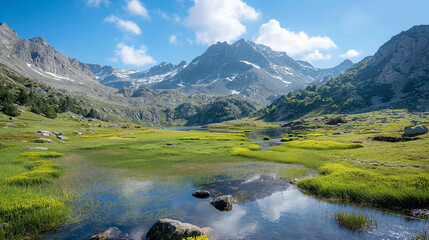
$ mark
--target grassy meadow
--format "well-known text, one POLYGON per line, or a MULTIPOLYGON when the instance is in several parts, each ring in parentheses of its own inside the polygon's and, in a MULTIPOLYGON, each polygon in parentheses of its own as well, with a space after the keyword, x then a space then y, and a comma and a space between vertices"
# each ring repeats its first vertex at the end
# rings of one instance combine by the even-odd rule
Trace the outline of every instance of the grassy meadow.
POLYGON ((387 208, 429 207, 429 134, 422 135, 411 141, 387 142, 372 140, 378 136, 400 138, 404 128, 411 124, 410 119, 421 121, 428 126, 428 120, 423 114, 413 114, 400 110, 391 110, 345 116, 348 122, 340 125, 329 125, 320 117, 308 117, 303 120, 304 128, 283 136, 289 140, 261 152, 261 147, 245 137, 245 132, 251 130, 253 126, 262 127, 280 126, 257 121, 252 125, 252 119, 248 119, 216 125, 245 131, 234 130, 228 133, 197 131, 180 131, 142 127, 137 125, 116 123, 117 128, 107 128, 112 123, 73 119, 70 114, 61 114, 57 119, 49 119, 27 112, 23 113, 16 122, 0 117, 0 193, 0 223, 9 223, 5 228, 0 228, 0 239, 30 239, 41 233, 53 230, 59 226, 79 220, 74 218, 68 203, 78 197, 76 182, 92 177, 89 169, 96 167, 106 169, 106 173, 113 172, 140 179, 163 178, 173 178, 177 176, 191 176, 195 174, 209 174, 213 171, 226 168, 233 164, 252 161, 267 161, 294 165, 289 168, 279 170, 279 175, 288 179, 300 178, 296 185, 303 191, 329 199, 353 202, 387 208), (45 137, 54 142, 37 141, 40 137, 39 130, 62 133, 68 138, 61 141, 54 136, 45 137), (380 119, 387 118, 387 122, 380 119))

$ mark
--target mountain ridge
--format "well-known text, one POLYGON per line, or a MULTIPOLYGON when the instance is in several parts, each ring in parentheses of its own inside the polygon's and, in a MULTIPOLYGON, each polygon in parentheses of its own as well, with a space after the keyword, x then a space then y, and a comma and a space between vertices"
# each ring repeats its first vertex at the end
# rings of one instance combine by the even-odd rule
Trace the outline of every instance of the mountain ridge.
POLYGON ((394 36, 379 48, 375 55, 367 57, 355 65, 347 72, 329 80, 325 84, 309 86, 295 94, 291 93, 278 98, 266 109, 263 118, 272 121, 276 121, 296 118, 313 112, 340 113, 389 108, 404 108, 412 110, 429 111, 429 25, 417 25, 394 36))
MULTIPOLYGON (((133 88, 146 87, 156 89, 177 89, 189 94, 196 94, 201 93, 215 96, 237 94, 252 99, 265 101, 271 96, 276 95, 300 88, 315 81, 336 76, 344 71, 343 66, 350 67, 354 64, 350 61, 345 61, 340 65, 333 68, 325 69, 314 68, 309 62, 296 61, 283 52, 277 52, 266 46, 254 43, 248 40, 241 39, 233 43, 219 42, 208 47, 202 55, 196 57, 187 65, 163 75, 159 75, 158 80, 144 85, 138 85, 138 79, 131 79, 149 70, 129 73, 124 76, 111 79, 110 75, 100 79, 101 83, 118 88, 125 87, 133 88)), ((130 71, 118 69, 116 71, 123 72, 130 71)), ((97 75, 97 71, 92 72, 97 75)))

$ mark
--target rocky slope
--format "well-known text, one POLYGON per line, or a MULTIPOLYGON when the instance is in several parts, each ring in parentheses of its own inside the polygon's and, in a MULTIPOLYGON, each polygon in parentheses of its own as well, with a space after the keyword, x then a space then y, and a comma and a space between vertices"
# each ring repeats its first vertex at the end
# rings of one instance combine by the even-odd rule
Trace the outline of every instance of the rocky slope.
MULTIPOLYGON (((4 79, 21 79, 31 85, 44 86, 57 89, 66 98, 68 96, 78 103, 79 113, 86 113, 93 109, 104 119, 115 121, 131 121, 148 125, 180 125, 187 124, 192 117, 199 118, 199 111, 204 108, 210 108, 210 104, 215 104, 221 99, 199 95, 190 96, 177 90, 161 90, 141 88, 134 90, 123 88, 119 90, 101 84, 98 80, 105 83, 115 82, 115 77, 121 82, 130 82, 129 78, 134 79, 133 86, 139 87, 158 82, 161 75, 174 75, 174 72, 186 66, 185 62, 175 65, 163 63, 144 72, 130 71, 123 71, 109 67, 102 67, 98 65, 87 65, 58 52, 41 37, 33 38, 29 40, 22 39, 10 28, 4 23, 0 23, 0 67, 9 74, 0 81, 1 86, 11 86, 4 79), (128 80, 119 77, 127 74, 128 80), (105 75, 106 79, 101 80, 100 77, 105 75), (187 103, 191 108, 184 107, 187 103), (93 70, 98 76, 93 75, 93 70)), ((66 110, 57 104, 49 94, 39 94, 37 102, 48 102, 48 107, 61 111, 66 110)), ((221 118, 212 117, 198 123, 204 124, 218 121, 229 116, 244 116, 233 112, 225 112, 221 118)), ((256 109, 256 103, 241 99, 249 107, 249 111, 243 110, 243 112, 250 113, 256 109)), ((229 102, 234 106, 239 104, 235 99, 225 97, 224 101, 229 102)), ((38 103, 30 101, 22 105, 31 108, 38 103)), ((21 86, 26 92, 31 91, 21 86)), ((18 89, 13 93, 21 91, 18 89)))
POLYGON ((429 25, 416 26, 393 37, 381 47, 374 56, 366 58, 345 73, 319 86, 310 86, 296 94, 284 95, 273 102, 264 115, 265 119, 276 121, 298 117, 314 111, 323 112, 345 112, 360 111, 368 109, 395 108, 405 108, 414 110, 429 111, 429 25))
POLYGON ((174 64, 164 62, 149 69, 145 71, 128 70, 122 69, 117 69, 110 66, 104 66, 93 64, 87 64, 100 83, 107 86, 116 88, 120 88, 124 87, 137 89, 143 87, 149 87, 166 79, 169 79, 175 76, 181 70, 186 67, 186 63, 187 62, 183 61, 177 65, 172 65, 174 64))
POLYGON ((85 94, 91 94, 91 92, 105 90, 105 88, 93 89, 97 82, 89 67, 76 59, 71 58, 57 51, 50 45, 46 41, 43 37, 36 37, 28 40, 20 38, 15 31, 8 27, 3 21, 0 25, 0 62, 10 67, 23 75, 49 84, 58 88, 66 89, 85 94))
POLYGON ((214 95, 219 95, 238 94, 253 99, 265 100, 270 96, 301 88, 308 84, 325 77, 329 74, 328 71, 316 68, 305 62, 297 62, 293 59, 283 52, 277 52, 266 46, 242 39, 231 45, 225 42, 219 42, 209 47, 204 54, 196 58, 185 68, 176 74, 173 78, 164 80, 153 86, 153 88, 170 89, 177 89, 189 93, 202 93, 214 95))

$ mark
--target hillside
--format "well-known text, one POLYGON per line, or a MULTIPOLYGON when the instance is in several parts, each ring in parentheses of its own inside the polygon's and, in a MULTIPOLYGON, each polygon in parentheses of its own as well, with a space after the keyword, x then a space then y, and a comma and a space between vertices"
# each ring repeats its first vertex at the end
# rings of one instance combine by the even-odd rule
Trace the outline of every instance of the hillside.
POLYGON ((295 94, 289 93, 275 100, 263 114, 263 118, 270 121, 277 121, 296 118, 309 113, 343 113, 388 108, 404 108, 412 110, 429 111, 429 26, 421 25, 412 28, 393 37, 378 50, 375 55, 364 59, 347 72, 321 85, 311 85, 295 94))

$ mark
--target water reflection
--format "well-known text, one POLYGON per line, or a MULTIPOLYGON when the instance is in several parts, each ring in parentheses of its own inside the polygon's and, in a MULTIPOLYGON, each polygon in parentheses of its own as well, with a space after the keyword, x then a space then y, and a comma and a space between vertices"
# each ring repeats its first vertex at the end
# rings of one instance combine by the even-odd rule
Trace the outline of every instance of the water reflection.
POLYGON ((299 190, 291 187, 284 191, 274 192, 270 196, 256 201, 258 205, 261 212, 262 217, 272 222, 278 221, 283 214, 287 212, 298 212, 305 208, 308 198, 301 194, 299 190))
MULTIPOLYGON (((82 214, 82 223, 63 227, 53 234, 46 235, 41 239, 86 239, 108 227, 116 226, 123 232, 122 239, 143 239, 147 231, 158 218, 167 217, 190 223, 202 227, 209 227, 213 229, 210 235, 210 240, 219 239, 336 239, 403 239, 427 226, 428 221, 405 221, 403 216, 368 208, 327 202, 318 200, 302 193, 293 185, 275 175, 276 168, 271 168, 271 173, 267 173, 266 166, 261 166, 265 171, 241 178, 233 177, 220 173, 209 182, 196 184, 198 180, 186 178, 164 181, 141 181, 117 178, 93 180, 84 190, 82 198, 72 203, 78 209, 77 214, 82 214), (354 212, 359 213, 363 212, 372 216, 376 219, 379 226, 363 233, 357 233, 340 228, 332 218, 336 211, 354 212), (208 203, 210 199, 196 199, 191 194, 197 189, 203 189, 210 190, 214 196, 226 194, 231 194, 239 200, 230 212, 220 212, 208 203)), ((253 163, 246 166, 241 164, 242 171, 257 172, 257 167, 253 163)))

